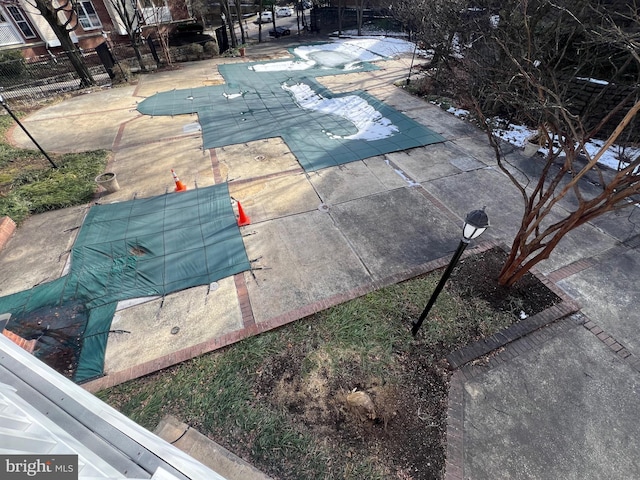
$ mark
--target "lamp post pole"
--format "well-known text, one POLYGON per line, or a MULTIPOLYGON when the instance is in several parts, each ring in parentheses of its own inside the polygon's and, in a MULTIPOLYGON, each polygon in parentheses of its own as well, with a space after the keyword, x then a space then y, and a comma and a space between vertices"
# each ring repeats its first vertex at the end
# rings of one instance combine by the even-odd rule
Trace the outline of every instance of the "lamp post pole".
POLYGON ((469 241, 461 240, 455 253, 448 265, 426 306, 418 320, 413 322, 412 335, 415 337, 423 322, 426 318, 451 274, 459 259, 469 243, 469 241))
POLYGON ((406 78, 406 83, 407 87, 409 85, 411 80, 410 79, 413 67, 417 49, 417 41, 414 37, 413 41, 415 42, 414 44, 414 48, 410 66, 407 79, 406 78))
POLYGON ((2 95, 0 95, 0 103, 8 113, 20 127, 41 152, 54 168, 58 168, 57 166, 49 156, 32 136, 26 129, 9 107, 2 95))
POLYGON ((467 215, 463 228, 463 237, 460 241, 458 247, 430 298, 427 305, 417 321, 412 322, 412 335, 415 337, 417 333, 437 299, 444 286, 463 253, 466 248, 472 239, 476 238, 484 232, 489 225, 488 218, 483 208, 482 210, 474 210, 467 215))

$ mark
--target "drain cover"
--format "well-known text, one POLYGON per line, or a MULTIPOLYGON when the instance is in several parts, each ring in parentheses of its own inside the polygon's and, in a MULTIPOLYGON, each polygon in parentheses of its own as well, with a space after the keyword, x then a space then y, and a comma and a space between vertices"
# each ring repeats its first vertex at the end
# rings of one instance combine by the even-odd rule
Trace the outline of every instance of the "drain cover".
POLYGON ((322 212, 328 212, 329 210, 329 206, 327 204, 323 203, 322 203, 318 206, 318 210, 322 212))
POLYGON ((171 330, 171 334, 175 335, 176 334, 180 331, 180 328, 178 326, 174 326, 171 330))
POLYGON ((257 161, 262 161, 266 159, 265 155, 258 155, 253 158, 257 161))

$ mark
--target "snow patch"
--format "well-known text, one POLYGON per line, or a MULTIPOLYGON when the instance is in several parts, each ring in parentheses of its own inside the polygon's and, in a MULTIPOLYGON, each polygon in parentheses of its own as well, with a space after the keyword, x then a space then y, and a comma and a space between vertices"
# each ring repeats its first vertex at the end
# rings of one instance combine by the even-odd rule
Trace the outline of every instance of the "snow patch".
MULTIPOLYGON (((402 39, 380 36, 372 36, 370 37, 360 37, 352 39, 342 39, 332 43, 301 46, 294 49, 293 53, 300 60, 295 60, 257 64, 247 67, 251 70, 258 72, 291 71, 297 71, 309 69, 314 67, 325 68, 339 68, 347 71, 360 69, 362 62, 373 62, 395 57, 400 54, 411 53, 415 50, 415 44, 402 39)), ((419 54, 426 54, 422 51, 418 51, 419 54)))
POLYGON ((339 116, 351 122, 357 129, 357 133, 347 136, 341 136, 326 132, 330 138, 352 140, 356 139, 369 141, 387 138, 400 131, 391 121, 376 110, 365 100, 355 95, 350 95, 334 98, 326 98, 316 92, 308 85, 301 82, 291 86, 283 84, 282 88, 291 94, 296 102, 301 108, 339 116))

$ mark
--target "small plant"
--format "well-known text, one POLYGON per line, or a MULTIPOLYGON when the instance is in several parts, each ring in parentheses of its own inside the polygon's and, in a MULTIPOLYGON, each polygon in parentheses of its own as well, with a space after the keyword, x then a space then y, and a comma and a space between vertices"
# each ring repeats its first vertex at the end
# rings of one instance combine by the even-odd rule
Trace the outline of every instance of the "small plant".
POLYGON ((234 48, 230 48, 224 52, 222 56, 225 57, 237 57, 242 56, 241 53, 241 49, 243 50, 247 47, 244 45, 240 45, 234 48))
POLYGON ((434 95, 430 95, 426 97, 428 101, 446 111, 447 111, 454 105, 454 101, 450 98, 441 96, 434 95))

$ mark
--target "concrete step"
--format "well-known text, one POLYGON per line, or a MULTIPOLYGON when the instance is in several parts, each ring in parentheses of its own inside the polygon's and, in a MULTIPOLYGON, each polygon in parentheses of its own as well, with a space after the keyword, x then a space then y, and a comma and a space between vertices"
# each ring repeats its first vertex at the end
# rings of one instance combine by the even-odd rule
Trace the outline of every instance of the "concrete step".
POLYGON ((213 470, 228 480, 272 480, 267 476, 248 463, 189 426, 171 415, 166 415, 159 423, 154 432, 158 436, 213 470))

